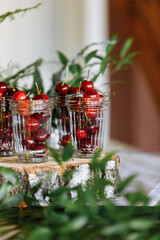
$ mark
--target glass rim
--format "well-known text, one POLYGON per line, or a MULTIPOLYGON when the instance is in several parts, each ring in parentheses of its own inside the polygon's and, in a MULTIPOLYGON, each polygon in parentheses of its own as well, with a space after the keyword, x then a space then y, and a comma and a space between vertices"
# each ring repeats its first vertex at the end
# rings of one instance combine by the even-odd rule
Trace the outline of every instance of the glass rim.
POLYGON ((45 99, 33 100, 32 98, 30 99, 26 98, 28 99, 22 100, 17 100, 11 99, 10 104, 11 108, 14 107, 15 107, 19 105, 23 106, 23 105, 25 106, 26 105, 26 101, 28 101, 28 104, 29 102, 30 106, 35 107, 33 106, 40 107, 48 107, 53 108, 54 106, 54 100, 53 98, 45 99))
POLYGON ((75 94, 70 94, 66 96, 66 101, 65 101, 68 106, 70 105, 73 106, 78 104, 80 106, 81 104, 84 108, 85 105, 85 107, 90 106, 96 107, 103 106, 107 106, 109 105, 110 97, 106 94, 103 95, 103 98, 96 97, 96 98, 87 97, 85 98, 83 97, 83 93, 77 93, 75 94))

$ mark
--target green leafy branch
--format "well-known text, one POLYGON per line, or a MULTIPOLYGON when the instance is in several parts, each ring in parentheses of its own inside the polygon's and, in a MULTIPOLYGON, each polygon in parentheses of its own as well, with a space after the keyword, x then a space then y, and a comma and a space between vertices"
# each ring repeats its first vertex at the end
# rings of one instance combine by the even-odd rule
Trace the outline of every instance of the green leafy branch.
POLYGON ((0 16, 0 23, 4 21, 6 18, 10 17, 12 20, 14 17, 14 15, 21 13, 27 13, 25 12, 29 11, 33 9, 36 9, 43 3, 39 3, 31 7, 22 9, 17 9, 14 11, 9 11, 1 15, 0 16))
MULTIPOLYGON (((0 186, 2 204, 0 204, 1 210, 0 219, 1 227, 0 236, 4 236, 8 232, 12 233, 13 230, 17 230, 13 232, 12 238, 20 240, 62 239, 70 240, 71 239, 83 240, 94 239, 108 239, 112 240, 116 239, 123 240, 158 240, 160 236, 159 229, 160 211, 160 207, 137 207, 132 205, 141 203, 145 205, 147 204, 149 200, 145 193, 138 191, 130 193, 125 193, 124 195, 131 206, 125 207, 117 206, 112 199, 106 199, 103 195, 100 199, 96 191, 104 190, 105 186, 109 184, 104 178, 101 178, 96 173, 92 184, 87 184, 85 188, 80 185, 73 188, 69 188, 69 182, 74 171, 70 170, 63 175, 67 183, 67 184, 49 193, 50 205, 46 207, 42 207, 38 206, 38 202, 34 196, 41 185, 36 186, 29 190, 32 199, 28 208, 22 209, 13 208, 19 201, 23 199, 28 201, 30 200, 27 195, 22 198, 20 197, 19 193, 9 196, 9 190, 4 190, 5 183, 0 186), (73 200, 69 195, 69 191, 73 190, 77 191, 77 198, 73 200)), ((98 151, 93 157, 90 167, 94 173, 98 171, 104 171, 106 164, 111 158, 113 154, 109 153, 100 160, 98 151)), ((0 167, 0 172, 6 180, 13 185, 18 183, 17 177, 12 170, 0 167)), ((54 151, 51 150, 51 154, 60 162, 60 165, 71 157, 71 145, 69 145, 62 154, 59 153, 57 158, 54 151)), ((136 176, 131 176, 121 182, 117 189, 117 193, 121 194, 136 176)))
MULTIPOLYGON (((133 57, 134 57, 141 53, 137 51, 131 52, 129 52, 131 48, 133 42, 133 38, 128 38, 123 45, 118 56, 114 56, 112 53, 116 46, 118 42, 118 35, 116 34, 110 38, 110 40, 103 41, 99 43, 92 43, 88 45, 78 52, 75 53, 71 59, 68 59, 68 58, 65 54, 60 51, 57 51, 58 56, 59 60, 62 65, 61 68, 58 73, 59 81, 59 82, 62 80, 66 73, 65 67, 68 65, 70 74, 72 75, 72 78, 67 82, 71 86, 79 86, 80 81, 81 81, 85 78, 86 70, 88 67, 92 70, 95 66, 99 66, 99 70, 94 74, 91 75, 93 75, 91 79, 91 81, 95 82, 98 78, 100 75, 104 75, 106 70, 106 69, 110 69, 110 74, 112 74, 130 65, 132 62, 133 57), (100 45, 104 45, 105 49, 103 54, 99 54, 100 47, 98 49, 92 50, 90 52, 90 47, 100 46, 100 45)), ((52 75, 52 83, 53 89, 57 81, 57 74, 52 75)))

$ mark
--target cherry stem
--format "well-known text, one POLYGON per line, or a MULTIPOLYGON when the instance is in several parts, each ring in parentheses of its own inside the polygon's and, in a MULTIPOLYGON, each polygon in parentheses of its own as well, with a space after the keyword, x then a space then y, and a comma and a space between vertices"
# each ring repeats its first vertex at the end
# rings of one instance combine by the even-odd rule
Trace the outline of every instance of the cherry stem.
POLYGON ((81 82, 80 80, 79 89, 79 94, 80 92, 81 86, 81 82))
POLYGON ((40 92, 37 82, 35 82, 35 83, 37 90, 38 96, 40 93, 40 92))
POLYGON ((86 118, 87 122, 89 122, 90 125, 92 125, 92 124, 91 120, 87 117, 87 115, 85 111, 84 114, 86 118))
POLYGON ((87 81, 89 81, 89 80, 90 68, 88 71, 87 77, 87 81))
POLYGON ((62 83, 62 87, 63 86, 67 79, 69 71, 68 64, 66 67, 66 73, 65 78, 62 83))
POLYGON ((29 91, 26 96, 28 97, 30 93, 30 91, 29 91))
POLYGON ((109 89, 107 90, 102 94, 104 94, 110 91, 112 89, 109 89))

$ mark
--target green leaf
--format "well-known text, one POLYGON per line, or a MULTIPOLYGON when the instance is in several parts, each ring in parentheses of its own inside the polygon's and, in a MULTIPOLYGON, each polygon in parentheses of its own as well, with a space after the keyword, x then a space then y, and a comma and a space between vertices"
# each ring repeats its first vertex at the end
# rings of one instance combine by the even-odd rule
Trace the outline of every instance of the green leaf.
POLYGON ((131 61, 133 57, 138 55, 141 53, 137 51, 135 52, 133 52, 128 55, 121 60, 120 60, 115 69, 117 71, 121 69, 124 65, 131 64, 132 62, 131 61))
POLYGON ((89 53, 85 56, 84 60, 86 64, 93 58, 95 57, 98 50, 95 50, 89 53))
POLYGON ((160 238, 160 233, 159 233, 157 234, 156 234, 149 239, 150 240, 159 240, 160 238))
POLYGON ((12 184, 8 182, 7 183, 3 183, 3 184, 0 188, 0 201, 2 201, 5 197, 6 199, 7 194, 8 195, 12 188, 12 184))
POLYGON ((99 72, 98 74, 94 76, 91 80, 93 83, 96 81, 100 74, 99 72))
MULTIPOLYGON (((109 55, 113 50, 115 46, 116 42, 115 43, 114 45, 113 43, 111 44, 112 43, 107 44, 107 46, 105 50, 106 55, 108 58, 109 55)), ((118 37, 118 34, 113 35, 110 39, 110 41, 117 41, 118 37)))
POLYGON ((72 142, 68 143, 70 144, 66 144, 68 145, 63 148, 62 157, 62 161, 67 161, 72 158, 73 152, 72 142))
POLYGON ((70 182, 72 178, 73 174, 75 171, 75 169, 70 169, 72 170, 66 171, 63 175, 64 182, 66 183, 66 184, 70 182))
POLYGON ((59 152, 57 150, 50 147, 49 148, 50 152, 50 156, 53 157, 60 165, 62 163, 61 156, 59 152))
POLYGON ((33 81, 34 79, 32 86, 31 91, 30 89, 31 93, 34 93, 32 94, 37 95, 37 89, 35 84, 37 81, 38 86, 42 93, 43 93, 44 90, 43 85, 43 79, 42 79, 40 71, 39 72, 38 68, 36 68, 34 73, 33 74, 33 81))
POLYGON ((103 157, 99 164, 101 170, 103 171, 105 168, 108 161, 111 160, 114 153, 112 152, 108 153, 107 153, 104 158, 103 157))
POLYGON ((113 225, 108 226, 101 230, 103 231, 101 231, 102 235, 110 236, 111 235, 115 236, 113 235, 121 234, 128 229, 128 224, 125 222, 121 222, 123 223, 116 223, 113 225))
POLYGON ((141 189, 141 191, 139 190, 134 192, 128 193, 125 194, 126 199, 130 202, 131 205, 135 205, 140 203, 142 204, 143 202, 143 205, 147 205, 149 203, 150 199, 141 189))
POLYGON ((5 199, 0 205, 0 209, 9 209, 16 206, 21 203, 24 199, 23 195, 21 194, 23 193, 19 193, 12 195, 5 199))
POLYGON ((61 232, 65 233, 74 232, 79 230, 83 228, 84 228, 88 221, 88 220, 87 216, 80 216, 76 217, 71 220, 63 226, 60 230, 61 232))
POLYGON ((12 170, 8 168, 2 167, 0 167, 0 172, 4 178, 10 182, 11 183, 15 185, 16 184, 18 184, 19 180, 17 174, 12 170))
POLYGON ((124 58, 130 49, 132 45, 133 41, 133 38, 128 38, 122 47, 120 54, 120 58, 124 58))
POLYGON ((109 59, 107 55, 106 57, 104 57, 101 63, 100 68, 100 73, 104 74, 105 70, 106 70, 109 59))
POLYGON ((155 220, 151 219, 141 218, 143 217, 132 220, 129 222, 128 223, 129 227, 134 230, 146 230, 154 226, 155 224, 155 220))
POLYGON ((48 227, 42 226, 37 227, 34 231, 33 229, 32 233, 31 231, 27 239, 30 240, 49 240, 53 239, 52 236, 52 229, 48 227))
POLYGON ((130 176, 122 182, 120 183, 118 187, 116 192, 119 193, 121 193, 133 180, 136 176, 137 175, 132 175, 130 176))
POLYGON ((76 87, 80 85, 80 81, 81 83, 83 81, 83 77, 76 77, 74 78, 68 82, 66 83, 72 87, 76 87))
POLYGON ((57 52, 59 59, 64 66, 66 66, 69 60, 68 59, 61 51, 57 51, 57 52))
POLYGON ((99 159, 102 151, 100 149, 96 151, 95 150, 94 156, 93 154, 92 160, 90 164, 90 168, 94 170, 94 172, 97 168, 99 164, 100 159, 99 161, 99 159))
POLYGON ((82 70, 82 67, 78 64, 74 64, 70 66, 69 69, 73 74, 77 74, 75 73, 80 74, 81 74, 82 70))

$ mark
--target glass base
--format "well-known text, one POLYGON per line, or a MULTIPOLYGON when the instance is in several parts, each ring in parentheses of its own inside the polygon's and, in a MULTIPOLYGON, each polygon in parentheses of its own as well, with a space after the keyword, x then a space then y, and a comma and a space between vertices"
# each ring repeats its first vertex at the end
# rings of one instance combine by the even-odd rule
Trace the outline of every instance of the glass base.
POLYGON ((41 163, 49 161, 48 160, 48 156, 36 156, 32 157, 34 156, 22 155, 24 156, 20 155, 19 156, 19 163, 27 163, 25 164, 30 163, 28 164, 33 163, 41 163))
POLYGON ((11 157, 16 155, 14 151, 12 150, 7 150, 9 151, 5 150, 0 150, 0 157, 11 157))
MULTIPOLYGON (((93 157, 95 152, 87 152, 75 151, 73 155, 74 158, 79 158, 83 159, 88 158, 92 158, 93 157)), ((98 156, 101 157, 101 154, 98 156)))

